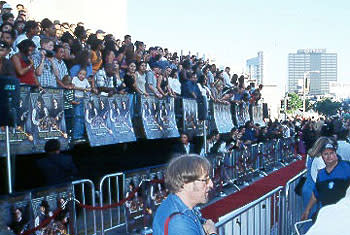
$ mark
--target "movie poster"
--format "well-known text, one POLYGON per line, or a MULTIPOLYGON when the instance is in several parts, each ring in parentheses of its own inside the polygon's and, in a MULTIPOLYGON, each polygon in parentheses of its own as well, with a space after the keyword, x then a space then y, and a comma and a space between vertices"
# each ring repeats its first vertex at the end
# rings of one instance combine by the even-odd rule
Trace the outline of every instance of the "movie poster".
MULTIPOLYGON (((30 124, 30 116, 29 118, 30 110, 30 87, 24 86, 20 86, 20 94, 19 107, 17 115, 17 127, 9 127, 10 146, 11 154, 30 154, 34 152, 34 140, 32 130, 29 128, 30 124)), ((0 127, 0 156, 6 156, 6 134, 5 127, 0 127)))
POLYGON ((245 125, 246 122, 250 120, 248 106, 249 105, 244 102, 240 103, 242 104, 236 105, 236 115, 237 125, 239 126, 241 126, 245 125))
POLYGON ((203 121, 199 121, 198 116, 198 106, 196 100, 190 99, 182 99, 183 115, 183 131, 187 133, 192 136, 202 136, 203 134, 203 121))
POLYGON ((31 93, 30 95, 31 109, 29 113, 29 123, 28 128, 33 134, 34 141, 34 145, 35 152, 43 152, 45 144, 49 139, 59 139, 61 146, 61 150, 66 150, 68 147, 68 135, 66 132, 66 128, 64 115, 63 102, 63 90, 59 89, 46 89, 44 93, 31 93))
POLYGON ((19 235, 28 230, 34 228, 34 223, 31 205, 31 197, 30 193, 25 193, 16 195, 6 196, 0 198, 0 233, 6 231, 10 231, 17 235, 19 235))
POLYGON ((160 109, 159 112, 159 122, 160 124, 163 128, 162 133, 163 131, 163 138, 168 138, 179 137, 179 134, 176 122, 174 107, 174 98, 167 98, 165 99, 159 99, 159 105, 160 109))
POLYGON ((220 133, 229 133, 231 130, 233 126, 233 123, 231 113, 231 109, 230 105, 217 103, 213 103, 213 108, 214 120, 216 128, 219 132, 220 133))
MULTIPOLYGON (((125 203, 127 219, 128 229, 129 232, 134 232, 142 228, 147 221, 144 220, 150 220, 151 213, 150 208, 147 204, 147 196, 148 192, 147 190, 146 183, 143 183, 139 189, 132 198, 125 203), (146 218, 143 217, 146 215, 146 218)), ((140 184, 142 180, 148 178, 148 171, 138 172, 133 173, 126 173, 125 183, 125 187, 124 192, 125 198, 129 196, 140 184)))
POLYGON ((265 126, 265 124, 263 120, 263 114, 262 105, 260 104, 256 105, 252 105, 252 114, 254 123, 258 123, 261 126, 265 126))
POLYGON ((157 171, 152 170, 152 172, 150 174, 151 183, 149 184, 150 190, 149 188, 150 193, 149 196, 151 201, 152 207, 152 209, 155 213, 156 208, 162 203, 163 199, 164 201, 167 197, 168 193, 165 187, 164 178, 164 171, 161 170, 157 171))
POLYGON ((38 190, 32 193, 32 197, 31 201, 33 213, 34 226, 36 227, 40 225, 44 221, 55 214, 60 208, 61 210, 53 220, 46 226, 39 230, 39 233, 44 235, 49 234, 57 234, 55 233, 67 234, 69 226, 70 220, 71 220, 70 215, 72 212, 72 203, 68 201, 72 193, 72 189, 71 185, 63 185, 63 186, 52 188, 53 189, 38 190))
POLYGON ((178 137, 179 133, 177 127, 175 118, 174 103, 174 99, 172 98, 158 99, 154 97, 141 97, 140 102, 141 102, 140 109, 142 124, 145 136, 148 139, 152 139, 167 138, 178 137))
POLYGON ((114 139, 116 143, 120 143, 136 141, 135 131, 132 124, 129 101, 130 102, 129 96, 121 95, 116 95, 108 99, 109 105, 109 118, 111 123, 111 127, 113 134, 114 139))
POLYGON ((84 100, 85 112, 85 125, 90 144, 90 146, 98 146, 114 144, 118 143, 115 138, 113 132, 110 116, 110 108, 108 98, 106 97, 91 96, 90 98, 84 100))

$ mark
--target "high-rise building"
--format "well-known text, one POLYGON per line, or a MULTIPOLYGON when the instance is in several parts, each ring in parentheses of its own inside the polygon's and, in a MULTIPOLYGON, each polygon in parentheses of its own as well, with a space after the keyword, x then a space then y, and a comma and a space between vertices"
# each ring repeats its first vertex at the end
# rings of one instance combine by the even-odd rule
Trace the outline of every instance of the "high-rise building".
POLYGON ((302 90, 302 86, 304 77, 305 74, 309 80, 309 95, 322 95, 329 94, 329 82, 337 82, 337 53, 327 53, 325 49, 301 49, 294 53, 289 53, 288 58, 288 92, 298 92, 298 90, 302 90))
POLYGON ((247 69, 247 73, 250 75, 250 79, 254 81, 256 81, 257 84, 263 84, 264 66, 263 53, 261 50, 259 53, 258 51, 258 56, 247 60, 246 63, 247 69))

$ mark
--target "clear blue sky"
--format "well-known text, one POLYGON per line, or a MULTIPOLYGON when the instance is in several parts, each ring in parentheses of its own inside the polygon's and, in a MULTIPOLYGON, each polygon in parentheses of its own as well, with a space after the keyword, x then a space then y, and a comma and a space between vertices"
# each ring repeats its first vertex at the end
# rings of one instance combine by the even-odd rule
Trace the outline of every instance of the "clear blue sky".
POLYGON ((320 0, 296 0, 290 1, 264 0, 216 0, 176 0, 172 1, 164 0, 128 0, 128 31, 134 39, 144 41, 149 46, 157 45, 167 47, 172 51, 197 52, 201 55, 204 53, 216 57, 217 64, 230 66, 239 74, 245 66, 246 59, 256 56, 258 51, 263 51, 265 55, 265 82, 278 84, 284 86, 287 79, 287 65, 288 53, 294 52, 298 49, 309 48, 325 48, 330 52, 338 52, 338 81, 345 82, 350 82, 350 25, 350 2, 341 0, 330 1, 320 0))

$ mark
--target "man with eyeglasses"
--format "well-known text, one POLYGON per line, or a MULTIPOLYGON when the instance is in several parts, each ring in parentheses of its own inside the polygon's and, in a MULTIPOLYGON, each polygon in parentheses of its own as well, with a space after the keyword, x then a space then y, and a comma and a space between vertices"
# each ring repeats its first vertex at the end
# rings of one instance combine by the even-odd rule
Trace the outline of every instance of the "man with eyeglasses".
POLYGON ((217 234, 214 222, 203 218, 196 206, 207 202, 209 192, 213 187, 213 183, 209 175, 211 171, 211 166, 208 160, 197 155, 192 154, 190 155, 183 155, 170 161, 165 176, 165 183, 170 195, 164 200, 156 212, 153 223, 153 235, 179 235, 212 235, 217 234))

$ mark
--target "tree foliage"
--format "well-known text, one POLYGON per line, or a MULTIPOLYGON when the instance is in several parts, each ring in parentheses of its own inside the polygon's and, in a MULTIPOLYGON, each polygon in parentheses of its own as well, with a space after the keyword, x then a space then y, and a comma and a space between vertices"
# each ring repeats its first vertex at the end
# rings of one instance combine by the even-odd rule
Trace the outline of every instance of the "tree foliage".
POLYGON ((316 101, 314 108, 316 111, 324 115, 331 116, 331 115, 335 115, 340 107, 341 107, 341 103, 339 102, 335 102, 328 98, 325 99, 317 102, 316 101))
POLYGON ((288 96, 288 105, 289 107, 287 112, 290 113, 292 113, 299 109, 302 109, 303 105, 303 102, 301 98, 295 93, 289 93, 288 96))

